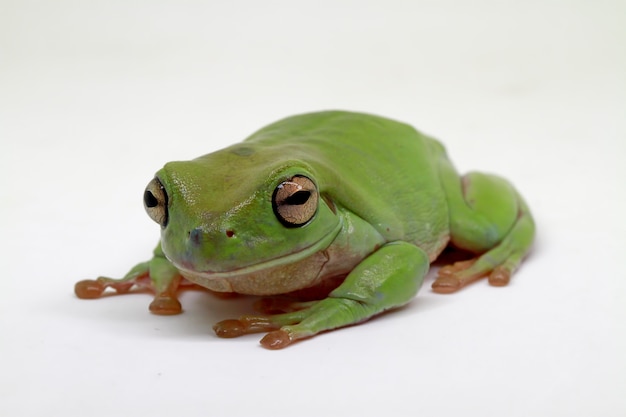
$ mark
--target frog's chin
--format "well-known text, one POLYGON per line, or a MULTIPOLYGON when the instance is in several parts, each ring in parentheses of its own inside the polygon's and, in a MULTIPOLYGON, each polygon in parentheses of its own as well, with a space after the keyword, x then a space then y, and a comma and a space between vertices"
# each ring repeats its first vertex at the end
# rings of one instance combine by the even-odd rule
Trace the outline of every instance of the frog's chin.
POLYGON ((192 282, 217 292, 234 292, 258 295, 266 295, 287 292, 313 285, 319 277, 322 268, 329 259, 324 249, 329 247, 338 234, 342 227, 340 222, 335 229, 311 245, 299 251, 291 253, 243 267, 225 271, 199 271, 171 260, 182 276, 192 282))

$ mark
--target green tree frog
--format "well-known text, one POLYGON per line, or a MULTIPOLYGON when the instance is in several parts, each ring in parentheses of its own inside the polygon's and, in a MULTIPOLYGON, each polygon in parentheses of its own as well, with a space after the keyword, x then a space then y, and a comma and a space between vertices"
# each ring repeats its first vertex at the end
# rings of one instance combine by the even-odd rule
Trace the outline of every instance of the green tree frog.
POLYGON ((74 288, 78 298, 97 298, 109 287, 124 293, 134 286, 148 286, 156 295, 149 308, 155 314, 175 314, 182 311, 176 290, 187 281, 217 292, 267 296, 259 314, 218 322, 213 328, 220 338, 265 331, 261 345, 274 350, 327 330, 362 322, 382 312, 409 303, 420 287, 431 264, 448 245, 473 254, 473 258, 440 268, 431 289, 439 293, 451 293, 484 276, 492 286, 505 286, 532 244, 535 226, 525 201, 508 182, 496 176, 475 172, 460 177, 448 158, 442 144, 401 122, 372 115, 340 111, 325 111, 289 117, 262 128, 242 142, 190 161, 167 163, 148 184, 143 196, 145 211, 161 228, 161 238, 151 260, 137 265, 121 280, 103 277, 78 282, 74 288))

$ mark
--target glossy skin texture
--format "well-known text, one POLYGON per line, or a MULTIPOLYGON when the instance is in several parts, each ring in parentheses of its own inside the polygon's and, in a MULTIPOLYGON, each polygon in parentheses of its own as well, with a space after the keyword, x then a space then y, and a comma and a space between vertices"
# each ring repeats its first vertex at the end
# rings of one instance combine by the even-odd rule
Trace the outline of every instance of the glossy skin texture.
POLYGON ((431 264, 448 245, 474 254, 475 258, 441 268, 432 288, 439 293, 451 293, 485 275, 492 285, 505 285, 530 248, 534 234, 534 223, 525 202, 506 180, 477 172, 459 177, 448 159, 442 145, 405 124, 372 115, 334 111, 292 116, 259 130, 243 142, 190 161, 167 163, 149 184, 143 197, 147 212, 161 227, 161 240, 151 261, 137 265, 122 279, 101 278, 76 283, 76 294, 81 298, 98 298, 108 286, 123 292, 134 286, 147 286, 157 294, 149 309, 156 314, 175 314, 181 312, 176 290, 186 280, 214 291, 268 296, 287 295, 292 297, 274 297, 259 303, 261 310, 277 314, 246 316, 216 324, 214 329, 220 337, 233 337, 252 332, 269 332, 260 342, 267 348, 277 349, 320 332, 367 320, 381 312, 408 303, 418 291, 431 264))

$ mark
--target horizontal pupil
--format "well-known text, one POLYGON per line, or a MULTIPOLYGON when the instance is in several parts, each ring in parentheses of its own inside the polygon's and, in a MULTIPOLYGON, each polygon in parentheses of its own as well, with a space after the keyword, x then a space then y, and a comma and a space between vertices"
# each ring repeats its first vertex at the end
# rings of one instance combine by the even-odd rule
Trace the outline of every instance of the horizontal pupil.
POLYGON ((293 205, 301 205, 305 204, 308 200, 311 194, 310 191, 303 190, 299 191, 298 191, 284 199, 284 204, 293 205))
POLYGON ((158 201, 154 195, 149 191, 144 192, 144 201, 147 207, 150 208, 156 207, 158 205, 158 201))

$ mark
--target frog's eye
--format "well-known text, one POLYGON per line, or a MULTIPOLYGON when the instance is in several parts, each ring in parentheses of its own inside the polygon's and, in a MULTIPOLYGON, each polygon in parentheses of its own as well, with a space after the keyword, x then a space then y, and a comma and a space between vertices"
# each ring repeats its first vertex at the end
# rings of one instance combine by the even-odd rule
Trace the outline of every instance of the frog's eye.
POLYGON ((143 199, 144 203, 144 207, 149 217, 163 227, 167 226, 168 216, 168 197, 164 187, 158 178, 154 178, 147 186, 145 190, 143 199))
POLYGON ((272 201, 274 213, 284 226, 289 227, 296 227, 303 226, 312 219, 317 210, 319 196, 315 185, 312 180, 304 176, 294 176, 293 178, 278 185, 273 194, 272 201))

